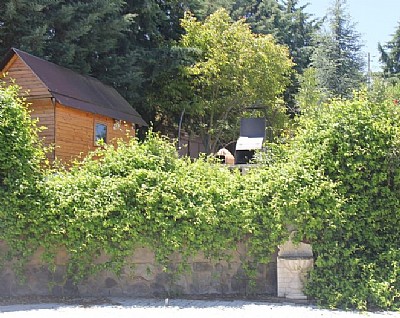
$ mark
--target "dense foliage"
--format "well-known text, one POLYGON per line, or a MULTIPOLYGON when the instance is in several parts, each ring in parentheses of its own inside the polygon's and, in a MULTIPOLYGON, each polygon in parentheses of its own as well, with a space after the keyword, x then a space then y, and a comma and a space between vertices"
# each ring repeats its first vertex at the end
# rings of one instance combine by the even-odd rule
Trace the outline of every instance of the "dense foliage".
POLYGON ((8 191, 9 189, 16 190, 21 189, 26 186, 25 181, 29 182, 32 178, 36 177, 40 168, 39 164, 43 154, 37 136, 37 129, 34 123, 32 123, 24 101, 17 96, 19 91, 17 86, 5 86, 5 84, 0 78, 0 174, 0 189, 8 191))
POLYGON ((168 271, 172 255, 180 255, 181 259, 177 272, 185 269, 189 257, 197 255, 201 250, 208 257, 216 259, 228 259, 237 246, 237 242, 247 242, 248 233, 255 233, 258 237, 251 245, 253 261, 269 261, 269 256, 283 237, 278 215, 267 216, 262 206, 257 206, 252 198, 258 195, 257 189, 246 186, 239 173, 211 161, 200 159, 193 163, 189 160, 177 158, 175 146, 151 133, 143 144, 132 138, 129 144, 120 143, 117 149, 108 147, 93 154, 98 160, 89 157, 66 171, 60 171, 35 184, 40 190, 34 201, 25 197, 27 203, 37 203, 21 220, 21 213, 10 211, 1 215, 2 224, 8 224, 2 230, 0 238, 5 240, 10 247, 9 256, 20 260, 20 266, 40 246, 45 248, 44 260, 54 265, 55 253, 60 247, 65 248, 69 256, 68 277, 77 282, 88 275, 102 269, 108 269, 118 274, 135 248, 146 246, 153 250, 157 261, 168 271), (104 252, 108 259, 105 263, 93 262, 104 252), (266 232, 271 234, 271 240, 262 239, 266 232))
MULTIPOLYGON (((17 96, 19 91, 17 86, 11 86, 5 87, 4 82, 0 81, 0 198, 0 235, 7 233, 9 231, 15 231, 14 235, 18 235, 23 240, 25 236, 29 236, 29 231, 24 226, 26 220, 31 221, 30 215, 31 211, 36 209, 38 201, 40 201, 40 193, 35 185, 41 180, 41 169, 44 164, 44 153, 37 136, 37 127, 31 120, 26 108, 26 103, 17 96)), ((16 242, 14 253, 17 257, 30 253, 26 250, 18 244, 24 242, 16 242)), ((34 234, 32 236, 33 241, 38 239, 34 234)))
POLYGON ((203 23, 188 14, 181 23, 187 33, 182 38, 181 45, 185 48, 193 50, 196 62, 183 68, 181 77, 177 81, 186 81, 190 90, 186 100, 183 104, 184 108, 191 101, 190 106, 186 111, 192 114, 192 130, 199 134, 204 139, 207 153, 216 152, 223 145, 237 138, 238 133, 237 126, 238 119, 242 116, 248 106, 256 104, 265 109, 265 114, 269 119, 270 126, 279 126, 285 110, 278 101, 288 83, 292 65, 286 48, 275 43, 271 36, 253 34, 248 26, 243 20, 234 22, 225 10, 220 10, 209 16, 203 23))
POLYGON ((117 273, 124 267, 126 259, 136 247, 147 246, 154 251, 158 262, 170 271, 170 257, 178 254, 182 257, 178 272, 185 269, 188 259, 201 251, 211 258, 226 259, 239 242, 247 243, 250 257, 248 265, 249 274, 256 262, 267 262, 275 247, 288 237, 288 229, 295 226, 298 240, 311 241, 315 255, 315 266, 306 291, 321 304, 333 307, 380 308, 400 308, 399 235, 400 209, 399 110, 392 98, 400 95, 395 87, 386 93, 388 98, 381 100, 372 92, 348 101, 337 101, 308 108, 299 120, 295 136, 282 144, 270 145, 267 165, 242 175, 205 158, 193 162, 177 157, 175 146, 151 132, 145 142, 139 143, 135 138, 126 144, 121 142, 117 148, 107 146, 66 170, 42 172, 38 164, 42 155, 37 151, 35 134, 23 105, 18 99, 14 88, 1 90, 2 177, 0 221, 0 239, 8 243, 9 248, 5 256, 15 261, 15 269, 21 271, 28 258, 40 247, 45 247, 44 260, 54 266, 55 251, 64 247, 69 255, 68 276, 76 282, 101 269, 108 269, 117 273), (106 254, 107 262, 95 261, 106 254))
POLYGON ((377 307, 386 308, 398 308, 400 300, 399 259, 400 237, 399 233, 400 207, 399 125, 400 113, 398 107, 393 101, 373 102, 361 95, 357 99, 345 102, 336 100, 328 105, 318 105, 301 118, 297 135, 290 144, 285 157, 280 159, 269 177, 276 191, 271 201, 276 209, 285 215, 298 229, 298 239, 304 239, 312 243, 316 259, 307 291, 321 303, 334 307, 355 307, 362 309, 377 307))

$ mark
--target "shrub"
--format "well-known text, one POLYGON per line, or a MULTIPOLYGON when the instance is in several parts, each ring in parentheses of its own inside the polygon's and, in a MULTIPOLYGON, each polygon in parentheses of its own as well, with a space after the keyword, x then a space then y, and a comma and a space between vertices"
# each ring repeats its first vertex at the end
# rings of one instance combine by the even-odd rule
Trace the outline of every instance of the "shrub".
MULTIPOLYGON (((40 206, 40 193, 37 186, 43 176, 41 167, 44 157, 44 152, 37 135, 38 128, 30 118, 25 101, 18 97, 19 89, 16 85, 7 86, 0 79, 0 239, 5 240, 10 243, 10 248, 7 256, 17 258, 21 265, 27 257, 36 247, 30 248, 26 238, 34 234, 32 225, 31 212, 40 206)), ((41 240, 33 235, 30 241, 41 240)))
MULTIPOLYGON (((190 257, 202 251, 206 256, 221 259, 227 259, 235 248, 237 243, 245 239, 252 228, 254 205, 251 199, 243 197, 245 184, 240 180, 240 174, 205 158, 192 162, 186 158, 178 159, 174 145, 151 133, 142 144, 133 138, 129 143, 120 143, 117 148, 107 146, 93 154, 98 160, 87 159, 68 170, 50 176, 40 186, 46 197, 43 209, 35 211, 30 217, 34 225, 34 235, 26 240, 36 241, 40 237, 40 244, 46 248, 45 259, 51 263, 54 259, 54 254, 58 247, 64 246, 70 255, 69 272, 76 282, 87 275, 106 268, 117 273, 123 268, 127 257, 138 247, 145 246, 150 247, 155 253, 157 261, 167 269, 171 255, 178 253, 182 259, 178 272, 184 269, 190 257), (108 262, 96 265, 92 262, 103 252, 107 254, 108 262)), ((272 242, 272 250, 277 245, 272 242)))
POLYGON ((40 168, 40 160, 43 159, 43 151, 37 136, 37 127, 30 117, 24 100, 18 97, 19 88, 16 86, 6 86, 4 82, 0 80, 0 182, 0 188, 5 191, 17 190, 26 187, 32 178, 36 178, 39 174, 40 168))
POLYGON ((372 102, 360 95, 357 99, 349 101, 335 101, 308 114, 300 119, 298 132, 287 149, 286 156, 269 170, 269 184, 265 187, 274 193, 269 200, 272 207, 285 215, 286 223, 291 223, 296 226, 299 240, 304 239, 312 243, 316 259, 307 290, 309 295, 316 298, 320 303, 333 307, 353 307, 364 309, 373 307, 386 308, 398 308, 400 297, 400 269, 399 264, 400 228, 400 203, 399 134, 400 110, 392 101, 372 102))

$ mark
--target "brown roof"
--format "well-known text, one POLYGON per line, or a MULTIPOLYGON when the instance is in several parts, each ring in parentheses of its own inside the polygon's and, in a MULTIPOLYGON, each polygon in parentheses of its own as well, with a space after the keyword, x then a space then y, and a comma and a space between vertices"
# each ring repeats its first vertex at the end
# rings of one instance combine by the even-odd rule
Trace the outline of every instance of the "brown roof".
POLYGON ((25 52, 12 48, 1 65, 0 69, 4 68, 6 64, 11 58, 16 53, 39 78, 58 102, 64 105, 85 111, 102 115, 116 119, 131 122, 143 126, 147 126, 147 124, 133 107, 113 88, 102 83, 98 80, 92 77, 81 75, 73 71, 34 56, 25 52))

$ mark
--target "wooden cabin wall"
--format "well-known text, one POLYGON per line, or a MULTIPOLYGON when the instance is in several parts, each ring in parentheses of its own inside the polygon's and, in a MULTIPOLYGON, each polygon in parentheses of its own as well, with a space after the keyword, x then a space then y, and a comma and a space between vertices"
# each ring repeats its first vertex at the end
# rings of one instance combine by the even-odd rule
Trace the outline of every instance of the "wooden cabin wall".
POLYGON ((127 140, 127 133, 130 137, 135 135, 135 130, 131 128, 131 123, 122 124, 120 129, 113 130, 114 120, 105 116, 95 114, 62 105, 56 102, 45 85, 18 55, 14 54, 2 71, 7 75, 4 80, 10 83, 14 82, 21 87, 20 95, 27 98, 32 119, 38 119, 38 126, 43 126, 47 128, 38 134, 44 141, 44 145, 47 146, 53 145, 54 149, 48 153, 48 158, 52 161, 56 158, 65 163, 81 155, 86 156, 88 152, 97 149, 94 140, 95 123, 102 123, 107 125, 107 139, 109 143, 116 143, 116 139, 121 138, 127 140))
POLYGON ((81 156, 86 156, 89 151, 95 150, 98 146, 95 145, 94 137, 95 127, 95 123, 101 123, 107 125, 107 142, 109 143, 116 144, 116 139, 121 138, 125 140, 128 139, 127 134, 132 137, 135 135, 135 130, 131 128, 131 124, 121 125, 121 129, 115 130, 113 129, 114 121, 112 118, 100 115, 82 111, 56 103, 55 120, 56 128, 55 141, 56 145, 55 154, 56 158, 66 163, 81 156))
MULTIPOLYGON (((2 71, 6 76, 4 79, 7 83, 12 84, 14 83, 20 86, 20 96, 25 97, 32 119, 38 120, 37 125, 46 128, 39 133, 39 137, 43 140, 45 146, 48 147, 55 143, 54 107, 50 93, 47 88, 43 83, 25 63, 18 55, 14 54, 2 71)), ((54 160, 54 151, 50 151, 46 154, 49 160, 54 160)))
POLYGON ((55 158, 54 146, 55 142, 55 108, 53 102, 50 97, 45 99, 40 99, 28 100, 28 107, 32 119, 37 121, 37 125, 41 130, 38 135, 41 140, 42 140, 45 147, 48 147, 49 151, 47 152, 47 156, 49 160, 53 161, 55 158))
POLYGON ((2 71, 8 75, 4 78, 8 81, 15 80, 15 83, 21 87, 21 96, 28 96, 32 99, 41 98, 50 98, 51 95, 47 88, 43 83, 23 61, 15 54, 14 55, 2 71))

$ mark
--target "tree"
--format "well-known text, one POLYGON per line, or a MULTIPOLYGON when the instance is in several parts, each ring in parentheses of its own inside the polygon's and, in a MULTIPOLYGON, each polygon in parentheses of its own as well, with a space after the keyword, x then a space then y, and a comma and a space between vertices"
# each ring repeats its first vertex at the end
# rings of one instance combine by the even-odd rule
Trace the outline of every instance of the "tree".
POLYGON ((262 1, 256 0, 237 0, 233 8, 232 16, 236 18, 242 17, 246 17, 246 22, 250 24, 253 32, 259 34, 272 34, 277 42, 288 47, 290 55, 294 63, 295 72, 291 74, 291 83, 288 87, 285 93, 285 100, 288 112, 292 114, 298 112, 297 108, 294 101, 294 97, 298 90, 299 84, 296 74, 302 74, 305 69, 310 65, 312 49, 312 40, 314 33, 318 30, 320 22, 311 18, 311 15, 305 12, 307 6, 299 6, 297 0, 282 1, 274 0, 266 0, 262 1))
POLYGON ((51 5, 55 1, 51 0, 39 0, 27 1, 29 0, 13 1, 6 0, 0 2, 0 12, 2 12, 0 19, 0 55, 4 56, 8 49, 13 46, 42 56, 47 38, 47 24, 45 12, 51 5))
POLYGON ((345 0, 336 0, 328 15, 329 21, 329 29, 318 34, 315 40, 314 51, 312 55, 312 64, 316 71, 316 75, 319 86, 322 89, 330 96, 346 97, 350 96, 353 90, 357 90, 364 81, 363 73, 364 63, 361 50, 362 47, 359 41, 360 36, 355 30, 355 25, 351 23, 350 16, 346 13, 345 0))
POLYGON ((125 1, 119 0, 108 1, 104 0, 85 1, 43 0, 28 1, 24 0, 18 1, 5 0, 2 4, 5 13, 1 18, 0 37, 4 51, 13 46, 18 47, 40 57, 44 57, 53 62, 86 74, 97 75, 96 65, 101 65, 106 60, 111 58, 124 31, 130 23, 122 14, 122 7, 125 1))
POLYGON ((312 38, 314 34, 318 29, 319 25, 318 21, 311 19, 311 15, 305 12, 306 6, 298 6, 298 0, 281 1, 275 0, 266 0, 262 1, 248 0, 236 1, 233 9, 232 16, 236 18, 244 17, 254 33, 259 34, 272 34, 278 43, 283 44, 288 46, 290 54, 295 64, 294 68, 299 73, 310 65, 310 61, 312 38))
POLYGON ((381 54, 380 60, 383 64, 383 69, 385 77, 389 77, 396 76, 400 73, 400 22, 397 28, 391 39, 387 44, 383 46, 379 43, 378 48, 381 54))
POLYGON ((278 125, 278 114, 282 114, 283 108, 279 103, 279 99, 288 83, 292 65, 286 48, 276 44, 271 36, 253 34, 247 24, 242 20, 234 22, 225 10, 221 9, 211 15, 202 23, 190 14, 186 15, 182 23, 186 32, 181 41, 181 46, 191 50, 196 62, 191 65, 184 67, 182 75, 190 82, 192 105, 187 110, 192 116, 193 128, 203 137, 207 152, 213 152, 222 144, 232 140, 232 135, 237 136, 237 121, 247 107, 256 104, 265 107, 271 125, 278 125))
POLYGON ((0 19, 0 38, 1 44, 0 53, 4 55, 11 46, 16 47, 60 65, 97 78, 115 87, 143 116, 149 122, 155 119, 154 107, 148 103, 148 95, 163 85, 164 72, 171 72, 170 68, 174 69, 176 55, 171 52, 171 43, 178 40, 183 32, 180 21, 191 2, 148 0, 133 1, 129 0, 105 0, 83 1, 50 0, 18 1, 4 0, 0 4, 2 15, 0 19))

